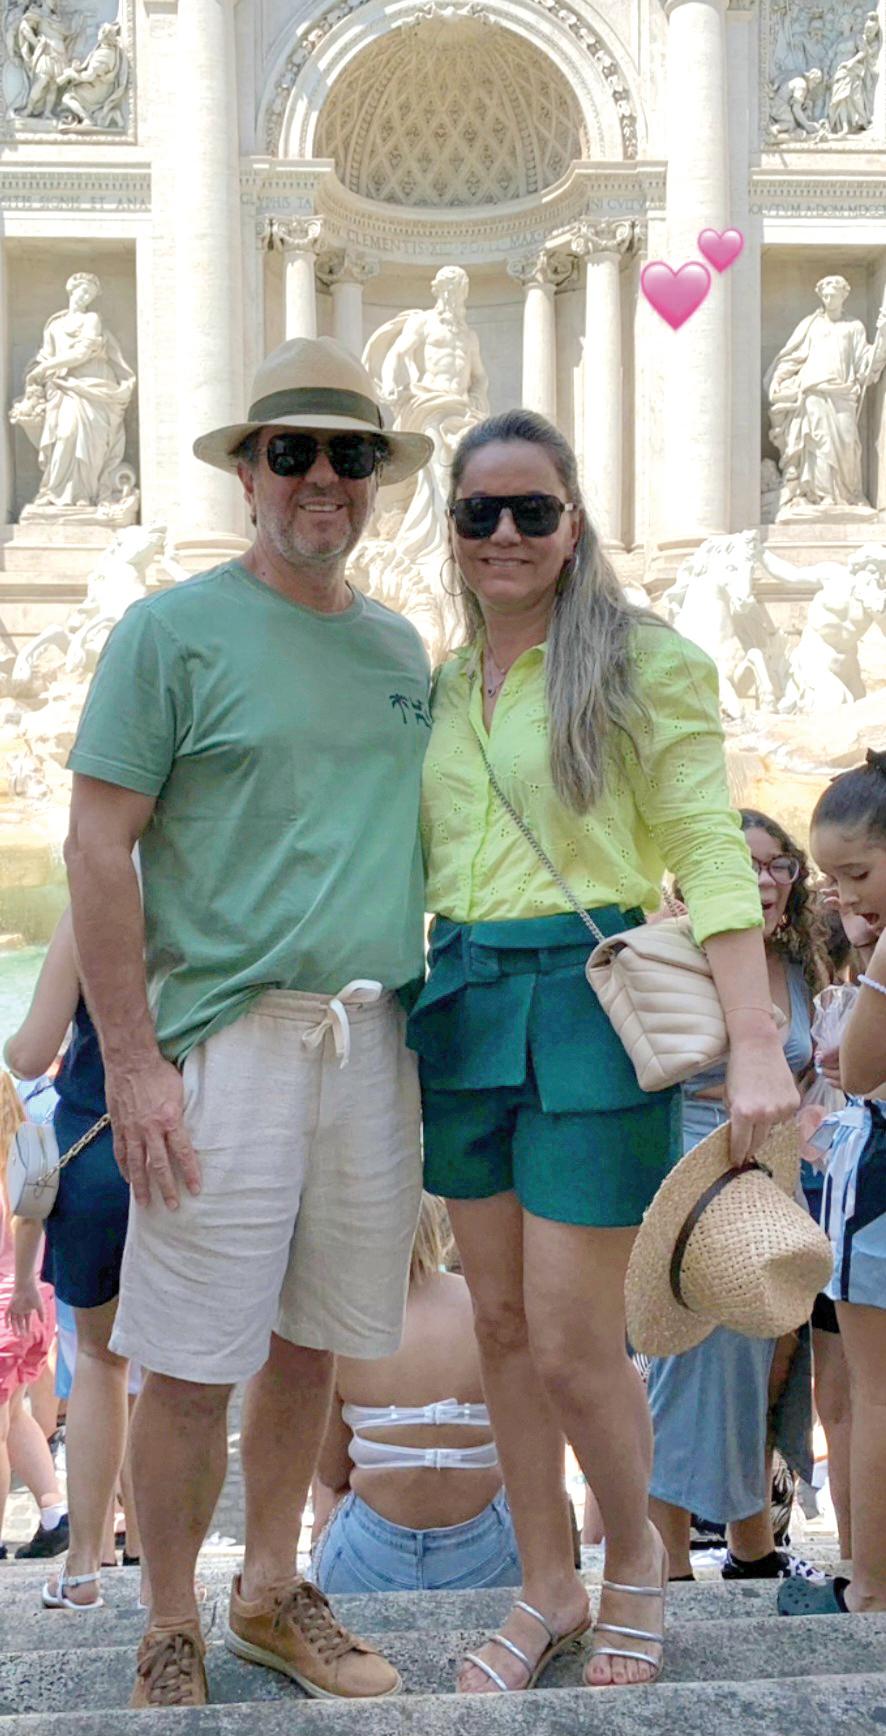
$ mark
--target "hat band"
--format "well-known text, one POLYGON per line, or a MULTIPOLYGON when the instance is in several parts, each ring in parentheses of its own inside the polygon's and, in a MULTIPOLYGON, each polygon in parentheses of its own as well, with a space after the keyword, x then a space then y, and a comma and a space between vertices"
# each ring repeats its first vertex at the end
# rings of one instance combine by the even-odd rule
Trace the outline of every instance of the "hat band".
POLYGON ((669 1278, 671 1291, 677 1303, 687 1311, 691 1311, 682 1293, 682 1265, 689 1239, 707 1208, 727 1186, 750 1170, 760 1170, 771 1177, 772 1172, 764 1165, 759 1164, 756 1160, 752 1160, 740 1169, 732 1168, 720 1175, 698 1198, 685 1219, 676 1239, 670 1263, 669 1278))
POLYGON ((350 417, 370 423, 381 429, 383 425, 381 412, 378 406, 364 394, 335 388, 293 388, 272 393, 255 401, 248 412, 248 421, 266 424, 289 415, 309 415, 350 417))

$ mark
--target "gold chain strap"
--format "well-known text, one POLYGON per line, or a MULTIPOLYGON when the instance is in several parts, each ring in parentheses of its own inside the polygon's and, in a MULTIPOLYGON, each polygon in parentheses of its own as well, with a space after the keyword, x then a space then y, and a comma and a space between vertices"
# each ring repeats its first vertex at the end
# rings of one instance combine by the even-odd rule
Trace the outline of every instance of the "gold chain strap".
POLYGON ((110 1125, 111 1119, 110 1115, 106 1113, 93 1124, 82 1137, 71 1146, 59 1159, 57 1164, 43 1179, 44 1185, 50 1181, 92 1141, 106 1127, 110 1125))

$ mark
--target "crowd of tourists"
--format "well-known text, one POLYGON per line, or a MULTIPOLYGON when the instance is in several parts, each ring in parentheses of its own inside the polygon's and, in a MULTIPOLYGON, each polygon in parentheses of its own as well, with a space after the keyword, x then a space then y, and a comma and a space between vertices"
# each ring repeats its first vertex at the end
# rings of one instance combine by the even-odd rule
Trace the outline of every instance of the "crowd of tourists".
MULTIPOLYGON (((692 1534, 724 1536, 723 1577, 770 1580, 783 1615, 886 1609, 886 895, 886 757, 873 753, 820 794, 805 849, 778 817, 730 803, 715 668, 703 652, 623 594, 583 504, 575 456, 556 427, 524 409, 491 417, 464 434, 451 465, 447 583, 463 625, 450 657, 433 673, 412 625, 348 584, 345 563, 373 518, 379 486, 408 479, 430 459, 427 437, 385 429, 370 377, 348 352, 326 338, 286 342, 260 366, 245 422, 200 435, 197 458, 239 476, 255 538, 243 556, 131 606, 101 654, 69 760, 74 785, 66 857, 72 902, 51 943, 29 1015, 4 1049, 10 1072, 31 1082, 53 1071, 57 1193, 48 1216, 3 1210, 0 1504, 16 1468, 39 1500, 41 1553, 62 1555, 41 1595, 60 1620, 98 1607, 118 1492, 127 1493, 127 1559, 140 1558, 144 1629, 132 1706, 204 1705, 209 1695, 195 1568, 226 1473, 228 1401, 241 1383, 246 1548, 232 1585, 224 1641, 240 1658, 281 1671, 313 1696, 385 1697, 404 1686, 393 1663, 343 1626, 328 1598, 345 1591, 514 1586, 507 1620, 459 1666, 460 1693, 511 1693, 533 1688, 554 1656, 581 1644, 587 1689, 654 1682, 665 1664, 667 1585, 693 1576, 692 1534), (591 938, 629 948, 659 925, 697 959, 718 1012, 720 1047, 649 1088, 630 1038, 585 976, 591 938), (847 1577, 825 1577, 787 1539, 794 1475, 809 1479, 814 1414, 822 1424, 847 1577), (66 1418, 67 1518, 48 1450, 31 1398, 51 1348, 54 1308, 73 1310, 77 1349, 66 1418), (591 1609, 563 1467, 569 1443, 605 1553, 598 1608, 591 1609), (315 1529, 309 1569, 296 1560, 309 1495, 315 1529)), ((694 1036, 678 995, 664 1014, 677 1047, 694 1036)), ((4 1148, 28 1107, 26 1086, 4 1104, 4 1148)))

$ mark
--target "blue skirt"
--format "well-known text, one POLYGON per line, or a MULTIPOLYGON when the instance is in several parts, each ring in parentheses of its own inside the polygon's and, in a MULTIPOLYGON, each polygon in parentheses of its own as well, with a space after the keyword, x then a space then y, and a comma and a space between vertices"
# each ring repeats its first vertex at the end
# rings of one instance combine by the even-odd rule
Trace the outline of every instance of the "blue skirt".
MULTIPOLYGON (((128 1220, 130 1190, 114 1159, 112 1130, 108 1127, 60 1172, 57 1200, 46 1222, 46 1241, 42 1273, 62 1301, 76 1308, 94 1308, 113 1300, 119 1293, 121 1267, 128 1220)), ((97 1117, 73 1112, 61 1101, 55 1110, 54 1125, 59 1151, 64 1152, 86 1132, 97 1117)))

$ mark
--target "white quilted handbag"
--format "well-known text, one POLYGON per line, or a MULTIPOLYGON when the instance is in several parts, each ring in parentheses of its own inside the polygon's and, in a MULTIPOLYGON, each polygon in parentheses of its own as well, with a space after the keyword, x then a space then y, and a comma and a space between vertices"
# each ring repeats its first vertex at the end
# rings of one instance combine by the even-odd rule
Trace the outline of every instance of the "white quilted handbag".
POLYGON ((111 1122, 106 1113, 64 1154, 60 1156, 52 1123, 38 1124, 26 1121, 17 1128, 10 1141, 6 1177, 10 1215, 33 1220, 43 1220, 51 1213, 57 1197, 60 1171, 111 1122))
POLYGON ((627 930, 598 944, 587 961, 586 975, 630 1057, 642 1090, 654 1092, 682 1082, 696 1073, 723 1061, 728 1052, 728 1038, 724 1014, 706 956, 692 936, 690 918, 681 916, 627 930))

